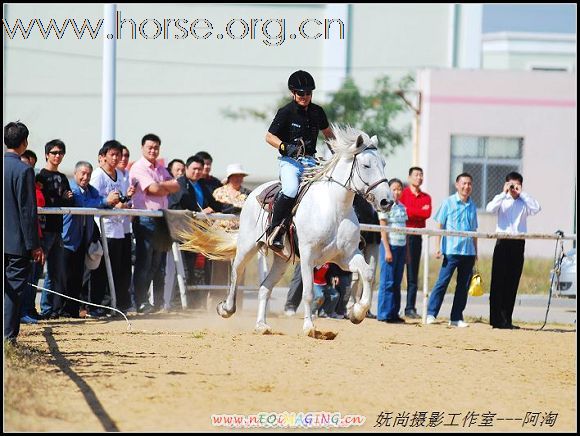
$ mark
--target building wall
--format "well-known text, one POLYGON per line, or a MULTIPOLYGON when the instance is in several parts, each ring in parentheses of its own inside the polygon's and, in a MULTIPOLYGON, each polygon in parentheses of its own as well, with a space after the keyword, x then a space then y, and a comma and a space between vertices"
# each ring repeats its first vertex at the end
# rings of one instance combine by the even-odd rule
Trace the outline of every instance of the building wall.
MULTIPOLYGON (((241 162, 251 175, 249 179, 266 180, 277 176, 277 152, 265 142, 264 137, 279 102, 287 93, 286 80, 295 69, 311 67, 322 91, 325 87, 322 65, 325 42, 321 40, 291 40, 288 35, 295 32, 299 22, 306 18, 325 19, 324 5, 212 5, 174 4, 170 5, 126 4, 118 6, 122 19, 132 19, 138 24, 148 19, 206 18, 216 26, 214 34, 231 19, 286 19, 286 41, 279 46, 267 46, 259 32, 256 39, 231 40, 212 38, 196 40, 190 37, 183 39, 131 39, 131 23, 124 25, 117 46, 117 139, 129 147, 133 157, 139 157, 141 136, 152 131, 162 138, 161 156, 167 160, 177 157, 184 159, 203 149, 214 155, 216 175, 222 176, 228 163, 241 162), (235 110, 242 106, 269 113, 267 120, 233 120, 225 117, 223 111, 228 108, 235 110)), ((45 41, 36 31, 27 39, 5 40, 4 120, 21 119, 31 130, 30 146, 42 157, 44 144, 50 139, 61 138, 69 147, 61 168, 70 175, 77 160, 95 160, 101 142, 101 113, 102 39, 77 39, 71 31, 61 41, 52 36, 45 41)), ((58 24, 71 17, 79 23, 89 17, 94 24, 102 15, 103 5, 8 5, 8 20, 20 18, 26 23, 32 18, 41 18, 45 24, 53 17, 58 24)), ((155 27, 150 23, 147 35, 154 35, 155 27)), ((274 25, 270 34, 276 34, 274 25)))
POLYGON ((576 71, 576 36, 572 34, 534 33, 526 32, 498 32, 485 34, 482 41, 483 57, 483 68, 488 69, 530 70, 535 68, 558 69, 563 68, 567 71, 576 71))
MULTIPOLYGON (((376 78, 388 74, 397 78, 425 66, 444 68, 449 66, 450 50, 462 50, 461 42, 449 44, 453 26, 450 5, 355 4, 350 6, 350 27, 348 21, 350 5, 298 4, 204 4, 123 4, 117 6, 121 19, 135 21, 138 25, 148 20, 207 18, 217 28, 209 39, 175 39, 180 31, 169 25, 168 39, 132 39, 131 21, 124 23, 117 45, 117 139, 129 147, 133 157, 139 157, 141 136, 152 131, 162 138, 161 156, 167 160, 177 157, 185 158, 200 150, 206 150, 214 156, 214 173, 220 177, 229 163, 240 162, 250 172, 248 180, 256 182, 277 178, 277 152, 264 142, 264 136, 281 98, 287 95, 286 81, 289 74, 299 68, 306 69, 315 76, 317 84, 313 102, 324 104, 328 92, 335 90, 346 73, 347 63, 356 84, 368 90, 376 78), (285 41, 277 46, 267 46, 258 24, 255 39, 231 40, 214 38, 230 19, 243 19, 248 22, 252 19, 285 19, 285 41), (328 39, 291 39, 301 21, 308 18, 321 20, 338 17, 347 26, 341 40, 335 25, 328 39), (238 110, 243 106, 267 113, 265 120, 249 119, 233 120, 224 116, 224 109, 238 110)), ((50 139, 61 138, 69 148, 61 169, 70 175, 77 160, 91 159, 94 163, 101 142, 101 117, 102 37, 92 40, 86 35, 79 41, 70 30, 61 40, 52 36, 45 40, 34 30, 28 39, 4 39, 4 122, 18 118, 29 125, 31 149, 43 156, 43 145, 50 139)), ((48 5, 10 4, 3 7, 9 23, 19 18, 25 23, 39 17, 46 26, 52 17, 60 24, 67 18, 75 18, 78 24, 88 17, 94 25, 103 13, 103 5, 55 4, 48 5)), ((390 159, 395 176, 402 177, 411 163, 410 141, 390 159)), ((411 125, 412 114, 409 110, 398 122, 402 127, 411 125)), ((151 20, 144 27, 150 37, 156 30, 151 20)), ((277 28, 273 26, 270 33, 275 37, 277 28)))
MULTIPOLYGON (((450 139, 452 135, 523 137, 522 174, 524 178, 524 189, 540 202, 543 211, 528 220, 528 231, 536 233, 552 233, 559 229, 569 234, 575 231, 575 195, 577 165, 576 88, 575 75, 566 73, 499 71, 443 71, 427 70, 420 73, 424 104, 420 148, 420 162, 425 171, 424 189, 433 196, 434 211, 449 194, 450 162, 450 139)), ((531 255, 549 257, 553 255, 553 242, 531 240, 526 243, 526 252, 531 255)), ((479 231, 495 232, 496 216, 479 211, 479 231)), ((481 254, 491 254, 494 242, 481 242, 481 254)), ((428 221, 430 228, 437 228, 432 219, 428 221)))

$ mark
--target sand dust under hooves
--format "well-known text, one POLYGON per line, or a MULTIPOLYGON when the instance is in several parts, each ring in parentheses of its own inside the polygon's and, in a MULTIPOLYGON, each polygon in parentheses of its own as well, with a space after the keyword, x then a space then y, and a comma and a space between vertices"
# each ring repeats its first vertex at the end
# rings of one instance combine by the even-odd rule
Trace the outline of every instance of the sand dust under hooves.
POLYGON ((345 320, 318 319, 316 326, 323 340, 303 336, 301 318, 269 317, 273 335, 253 334, 254 317, 249 312, 224 320, 213 314, 189 312, 184 313, 133 317, 131 333, 127 331, 125 321, 78 320, 42 322, 35 326, 23 325, 20 342, 45 351, 51 358, 44 368, 46 384, 31 388, 27 395, 43 407, 14 408, 5 404, 4 424, 7 431, 179 431, 224 430, 211 424, 211 416, 221 414, 254 415, 260 412, 339 412, 343 415, 363 415, 366 419, 364 425, 347 427, 345 431, 572 431, 576 431, 576 326, 547 327, 546 331, 535 331, 536 326, 519 330, 493 330, 485 323, 474 323, 467 329, 450 329, 444 324, 425 326, 415 323, 392 325, 369 319, 356 326, 345 320))

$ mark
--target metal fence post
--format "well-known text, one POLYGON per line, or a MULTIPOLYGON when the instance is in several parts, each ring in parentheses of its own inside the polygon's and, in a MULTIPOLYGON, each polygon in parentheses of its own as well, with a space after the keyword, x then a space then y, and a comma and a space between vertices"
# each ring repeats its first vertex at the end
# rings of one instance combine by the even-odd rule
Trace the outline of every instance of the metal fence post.
POLYGON ((173 242, 172 247, 172 251, 173 257, 176 267, 176 272, 179 290, 180 290, 181 303, 183 309, 187 309, 187 300, 185 280, 185 274, 181 252, 179 249, 179 245, 177 242, 173 242))
POLYGON ((105 263, 108 280, 111 297, 111 307, 117 308, 116 292, 114 282, 111 264, 108 247, 107 239, 105 234, 104 217, 100 215, 99 219, 101 232, 101 236, 103 248, 103 252, 105 259, 105 263))
POLYGON ((422 320, 423 324, 426 324, 427 312, 429 292, 428 276, 429 276, 429 241, 430 237, 426 234, 422 235, 423 241, 423 260, 424 264, 423 283, 423 303, 422 320))

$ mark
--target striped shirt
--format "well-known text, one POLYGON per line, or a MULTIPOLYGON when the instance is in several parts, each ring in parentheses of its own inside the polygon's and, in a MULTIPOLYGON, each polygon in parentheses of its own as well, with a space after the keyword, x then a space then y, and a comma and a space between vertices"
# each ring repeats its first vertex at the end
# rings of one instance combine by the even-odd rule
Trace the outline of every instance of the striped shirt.
MULTIPOLYGON (((386 213, 382 212, 379 213, 379 219, 385 220, 389 226, 396 228, 404 228, 408 218, 405 207, 402 203, 396 202, 392 207, 390 211, 386 213)), ((388 232, 389 245, 394 246, 406 246, 406 234, 397 232, 388 232)))
MULTIPOLYGON (((476 231, 478 226, 476 207, 470 197, 467 202, 463 203, 457 193, 447 198, 440 207, 434 218, 437 222, 441 224, 443 229, 455 231, 476 231)), ((475 245, 472 237, 450 236, 443 236, 441 252, 446 255, 476 255, 475 245)))

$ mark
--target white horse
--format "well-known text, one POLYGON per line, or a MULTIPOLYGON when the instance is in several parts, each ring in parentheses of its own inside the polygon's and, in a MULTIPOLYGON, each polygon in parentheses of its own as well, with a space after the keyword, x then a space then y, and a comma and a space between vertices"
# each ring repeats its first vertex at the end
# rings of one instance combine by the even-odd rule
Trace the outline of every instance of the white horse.
MULTIPOLYGON (((315 333, 312 317, 313 285, 313 268, 328 262, 336 263, 341 269, 358 273, 363 285, 362 296, 349 312, 349 319, 356 324, 362 321, 370 307, 371 282, 373 269, 366 262, 359 249, 360 231, 359 224, 352 205, 355 193, 362 194, 378 211, 388 211, 394 202, 385 173, 385 162, 377 149, 378 139, 350 127, 343 129, 333 126, 335 138, 327 143, 333 152, 332 158, 320 166, 304 173, 304 180, 312 183, 300 202, 294 217, 299 248, 303 286, 304 317, 303 332, 312 337, 315 333)), ((235 256, 232 267, 231 285, 226 301, 218 304, 217 311, 224 318, 230 317, 236 310, 237 278, 241 276, 250 259, 254 257, 260 249, 266 249, 265 230, 268 224, 266 215, 255 197, 274 182, 268 182, 257 187, 248 197, 241 211, 239 232, 236 239, 233 235, 218 231, 211 227, 192 223, 192 229, 188 234, 188 241, 183 248, 201 252, 212 258, 225 259, 235 256)), ((281 257, 274 256, 274 261, 259 290, 259 306, 255 330, 262 333, 271 333, 271 328, 266 322, 266 307, 273 288, 281 278, 289 263, 281 257)), ((286 236, 285 246, 290 245, 286 236)))

